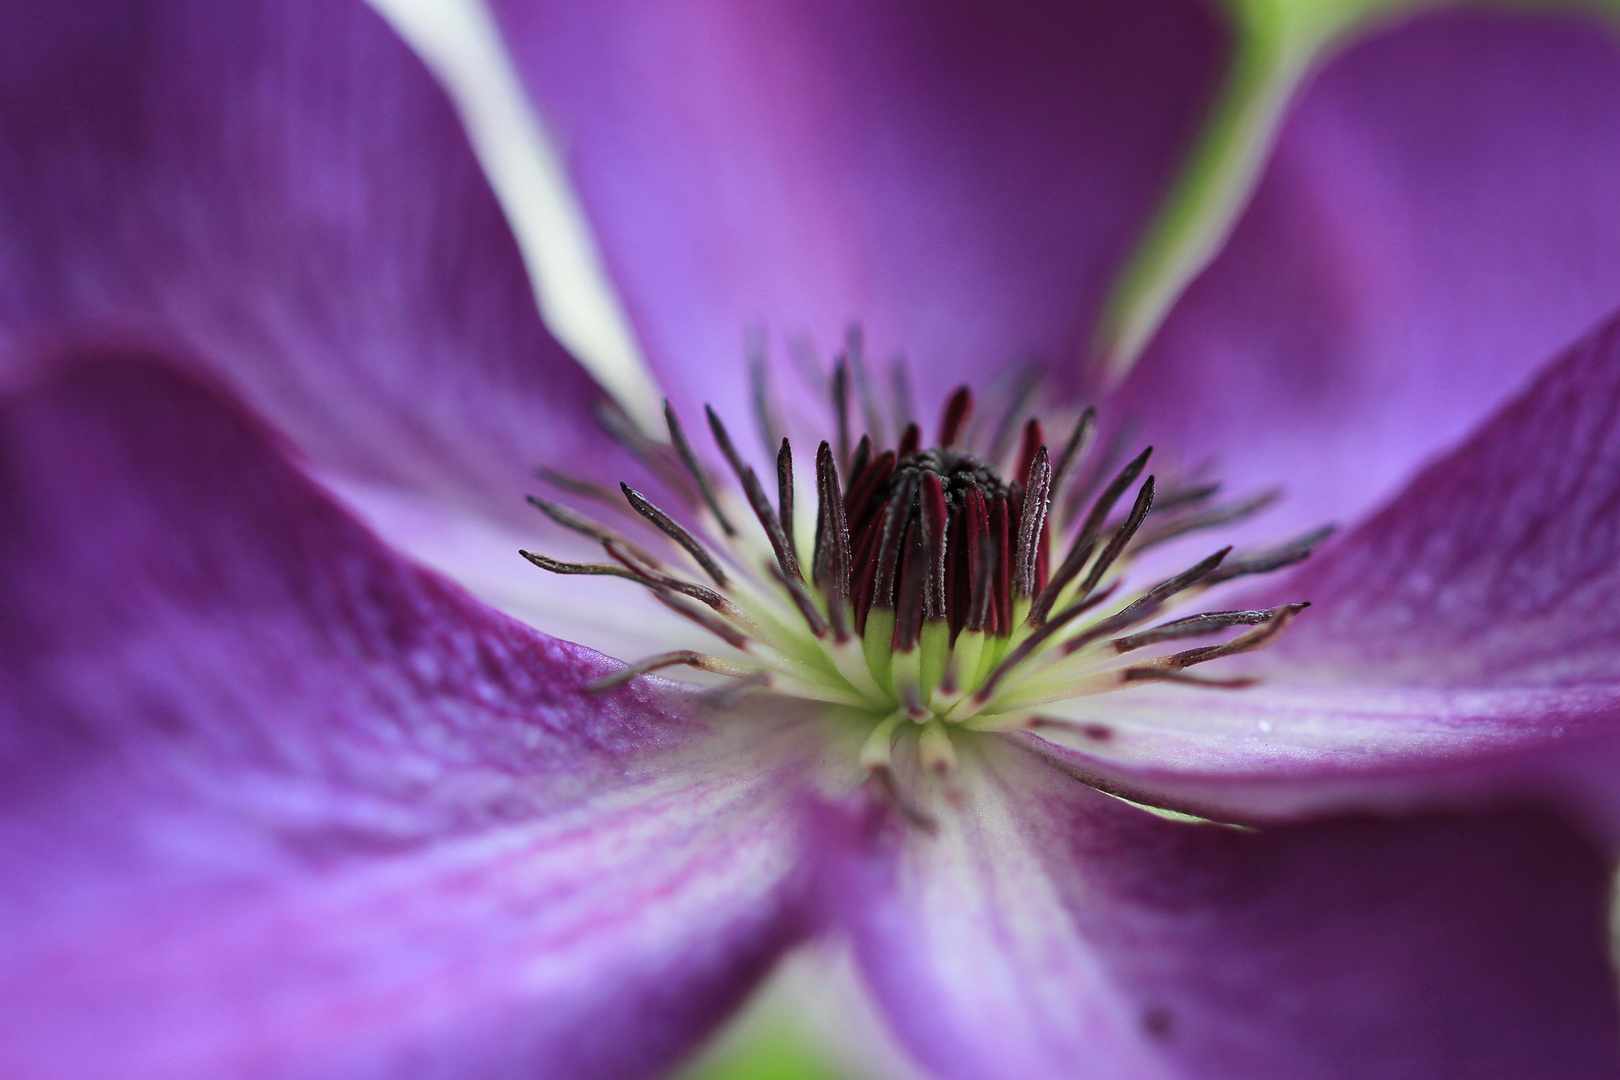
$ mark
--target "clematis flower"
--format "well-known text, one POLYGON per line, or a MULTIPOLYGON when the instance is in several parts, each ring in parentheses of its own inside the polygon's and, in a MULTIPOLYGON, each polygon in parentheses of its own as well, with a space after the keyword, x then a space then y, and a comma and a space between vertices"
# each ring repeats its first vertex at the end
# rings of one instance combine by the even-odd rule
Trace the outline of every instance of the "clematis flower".
POLYGON ((799 943, 844 938, 887 1024, 938 1076, 1602 1077, 1620 1071, 1606 921, 1617 817, 1616 507, 1619 503, 1620 43, 1583 15, 1468 10, 1424 15, 1345 51, 1306 88, 1234 233, 1097 415, 1157 447, 1159 518, 1123 516, 1147 474, 1131 471, 1047 619, 1120 584, 1020 658, 1111 692, 1000 700, 994 674, 1040 627, 1029 621, 1123 459, 1065 454, 1085 373, 1076 358, 1217 89, 1229 42, 1212 12, 1184 3, 914 11, 901 5, 497 5, 508 43, 568 159, 609 268, 692 453, 621 416, 540 321, 518 249, 447 99, 376 14, 357 4, 92 1, 11 4, 0 40, 0 493, 0 1071, 9 1076, 647 1076, 675 1067, 799 943), (837 370, 849 424, 770 365, 764 416, 800 440, 799 485, 743 501, 719 474, 776 477, 741 437, 752 391, 736 345, 760 321, 829 339, 855 315, 872 357, 895 351, 936 459, 898 454, 922 495, 853 499, 859 426, 869 427, 868 465, 907 436, 889 414, 865 420, 856 355, 837 370), (1200 463, 1212 456, 1236 497, 1282 484, 1288 499, 1240 530, 1233 558, 1336 517, 1352 527, 1285 578, 1224 595, 1251 617, 1178 624, 1156 601, 1108 623, 1156 583, 1150 550, 1123 576, 1095 553, 1199 522, 1200 463), (924 558, 862 554, 835 528, 841 507, 895 516, 924 558), (731 649, 718 691, 625 668, 652 653, 731 649), (974 434, 958 384, 1027 438, 998 461, 994 422, 974 434), (543 576, 515 554, 520 546, 562 567, 589 551, 614 574, 543 576), (621 481, 659 510, 588 508, 595 489, 621 481), (1018 373, 1043 369, 1043 430, 1026 427, 1018 373), (729 454, 696 440, 704 402, 737 430, 729 454), (1183 651, 1263 637, 1271 648, 1194 666, 1183 651), (669 534, 714 558, 724 585, 674 549, 638 553, 669 534), (890 576, 894 591, 860 594, 856 568, 890 576), (828 658, 797 679, 791 649, 828 658), (538 491, 537 462, 573 489, 538 491))

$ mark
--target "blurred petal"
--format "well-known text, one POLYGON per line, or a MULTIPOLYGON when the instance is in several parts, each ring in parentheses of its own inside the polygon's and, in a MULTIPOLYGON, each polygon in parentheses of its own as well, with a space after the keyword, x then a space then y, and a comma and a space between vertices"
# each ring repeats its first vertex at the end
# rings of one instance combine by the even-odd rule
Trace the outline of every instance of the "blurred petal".
POLYGON ((448 100, 406 45, 363 3, 178 0, 95 0, 67 5, 29 0, 9 6, 0 63, 0 338, 157 342, 166 351, 209 358, 206 366, 321 466, 436 494, 471 510, 518 520, 526 471, 538 462, 596 464, 613 449, 592 423, 588 404, 601 393, 543 328, 518 249, 448 100))
POLYGON ((1226 477, 1241 487, 1286 482, 1290 496, 1279 519, 1304 525, 1355 517, 1389 494, 1415 464, 1462 436, 1549 355, 1612 309, 1620 292, 1620 45, 1611 23, 1597 15, 1470 8, 1417 17, 1347 50, 1312 82, 1287 122, 1262 184, 1225 251, 1182 299, 1110 411, 1139 414, 1149 439, 1196 460, 1214 453, 1226 477))
POLYGON ((648 683, 600 697, 580 690, 611 662, 513 623, 390 553, 290 468, 251 420, 170 367, 123 357, 79 364, 0 408, 0 786, 0 1073, 10 1076, 633 1077, 664 1069, 729 1012, 800 928, 794 905, 796 758, 791 734, 751 727, 773 754, 683 717, 681 698, 648 683))
POLYGON ((574 179, 655 369, 685 401, 713 400, 734 415, 747 415, 741 360, 744 332, 767 323, 774 334, 813 334, 824 351, 838 346, 847 320, 863 320, 876 357, 908 351, 924 409, 963 379, 982 384, 995 370, 1034 351, 1069 384, 1114 274, 1165 190, 1215 89, 1225 45, 1209 10, 1184 0, 1131 4, 738 3, 724 0, 674 6, 631 0, 589 5, 499 0, 493 5, 542 112, 566 148, 574 179))
POLYGON ((979 741, 958 778, 964 809, 938 799, 939 833, 879 829, 836 887, 859 957, 898 1031, 924 1063, 951 1080, 1024 1077, 1286 1080, 1374 1076, 1391 1080, 1449 1077, 1565 1080, 1616 1075, 1616 997, 1606 957, 1607 876, 1598 852, 1548 815, 1515 810, 1471 817, 1332 821, 1256 833, 1163 820, 1072 782, 1003 740, 979 741))
POLYGON ((1180 687, 1148 688, 1069 703, 1057 713, 1111 724, 1107 738, 1062 740, 1081 747, 1078 768, 1099 770, 1122 790, 1244 820, 1343 805, 1408 805, 1442 796, 1492 797, 1510 790, 1547 792, 1598 814, 1614 838, 1620 834, 1620 516, 1620 319, 1612 319, 1549 366, 1533 385, 1458 449, 1426 470, 1389 506, 1268 593, 1313 602, 1271 652, 1229 665, 1266 673, 1264 686, 1231 694, 1180 687))

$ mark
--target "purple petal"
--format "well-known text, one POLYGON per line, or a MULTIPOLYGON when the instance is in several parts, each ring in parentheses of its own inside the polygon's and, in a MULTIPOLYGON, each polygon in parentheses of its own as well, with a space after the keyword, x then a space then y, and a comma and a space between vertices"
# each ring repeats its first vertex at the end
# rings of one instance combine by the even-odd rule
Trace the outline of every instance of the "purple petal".
POLYGON ((1620 321, 1612 319, 1549 366, 1530 388, 1457 450, 1425 471, 1388 507, 1268 593, 1313 602, 1271 652, 1229 665, 1266 673, 1266 685, 1236 693, 1153 687, 1080 701, 1056 709, 1071 719, 1107 720, 1107 738, 1070 740, 1069 764, 1107 786, 1214 814, 1249 819, 1293 815, 1332 806, 1402 806, 1442 797, 1489 798, 1516 791, 1556 797, 1594 815, 1614 839, 1620 839, 1620 799, 1613 784, 1620 756, 1620 321))
POLYGON ((1475 9, 1425 15, 1350 48, 1311 83, 1287 121, 1259 191, 1226 248, 1179 304, 1112 409, 1140 414, 1148 439, 1197 461, 1212 453, 1239 488, 1286 482, 1290 497, 1281 515, 1307 528, 1325 519, 1352 520, 1392 492, 1417 462, 1454 442, 1523 382, 1536 365, 1607 313, 1620 295, 1620 83, 1620 44, 1609 21, 1595 16, 1475 9))
POLYGON ((1617 1000, 1607 960, 1607 875, 1599 853, 1550 816, 1524 811, 1401 820, 1349 819, 1256 832, 1166 821, 1075 784, 1004 741, 978 743, 958 779, 965 809, 939 800, 939 831, 880 829, 834 886, 864 971, 897 1030, 923 1063, 950 1080, 1023 1077, 1264 1078, 1570 1078, 1615 1076, 1617 1000))
POLYGON ((168 353, 194 354, 319 465, 454 498, 462 505, 529 521, 520 499, 526 471, 537 463, 596 462, 605 450, 587 409, 600 391, 542 327, 517 247, 446 96, 403 44, 364 3, 95 0, 68 5, 30 1, 10 7, 0 64, 0 339, 155 341, 168 353))
POLYGON ((391 554, 270 449, 263 432, 228 403, 167 366, 128 356, 83 361, 0 408, 0 797, 0 1072, 8 1076, 633 1077, 666 1068, 733 1007, 800 929, 794 898, 796 762, 792 745, 755 729, 776 755, 683 717, 681 700, 654 685, 592 697, 580 689, 612 662, 515 624, 391 554))
POLYGON ((1167 184, 1215 87, 1225 47, 1207 9, 1181 0, 1128 5, 1023 3, 1011 6, 713 2, 671 6, 632 0, 587 5, 501 0, 493 5, 534 96, 559 137, 609 265, 654 365, 671 389, 690 401, 713 400, 734 416, 748 415, 741 360, 745 332, 765 325, 776 335, 812 334, 824 351, 839 346, 847 320, 862 319, 876 360, 902 349, 914 359, 913 382, 926 409, 960 380, 983 383, 994 370, 1033 351, 1071 379, 1111 279, 1167 184))

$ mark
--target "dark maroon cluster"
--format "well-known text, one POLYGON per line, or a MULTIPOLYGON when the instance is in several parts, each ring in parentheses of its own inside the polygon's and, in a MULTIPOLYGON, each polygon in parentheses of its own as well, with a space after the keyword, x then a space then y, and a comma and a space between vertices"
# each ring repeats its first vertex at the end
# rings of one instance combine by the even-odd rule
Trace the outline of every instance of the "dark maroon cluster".
MULTIPOLYGON (((824 489, 812 570, 814 582, 830 593, 842 593, 839 564, 848 559, 849 595, 858 631, 864 634, 872 608, 895 612, 894 648, 915 649, 925 622, 945 620, 953 640, 963 629, 1003 636, 1012 632, 1015 599, 1035 597, 1047 584, 1049 547, 1046 520, 1052 471, 1039 422, 1027 424, 1017 481, 1006 483, 992 467, 956 446, 972 407, 971 393, 964 386, 947 403, 937 447, 923 450, 918 425, 908 425, 897 448, 875 452, 870 437, 863 437, 850 462, 850 481, 830 514, 824 489)), ((831 460, 825 444, 818 459, 831 460)))

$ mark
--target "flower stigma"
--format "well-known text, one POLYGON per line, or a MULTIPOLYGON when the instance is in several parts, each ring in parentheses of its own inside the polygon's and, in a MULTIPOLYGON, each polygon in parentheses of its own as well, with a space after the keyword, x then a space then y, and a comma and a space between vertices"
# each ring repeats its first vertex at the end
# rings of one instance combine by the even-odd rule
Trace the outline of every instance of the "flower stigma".
POLYGON ((617 493, 546 468, 541 477, 577 497, 605 503, 658 538, 658 552, 560 502, 530 496, 531 503, 558 524, 601 545, 610 561, 581 564, 523 550, 530 563, 554 573, 608 575, 632 580, 724 647, 667 651, 630 664, 589 688, 599 692, 654 671, 685 665, 729 679, 709 695, 721 706, 749 693, 766 692, 817 702, 864 725, 859 764, 886 780, 894 745, 908 731, 925 768, 950 773, 962 734, 1066 727, 1106 739, 1106 726, 1056 718, 1042 711, 1057 703, 1163 681, 1231 691, 1254 684, 1251 678, 1190 670, 1270 643, 1307 604, 1244 610, 1203 610, 1147 625, 1224 581, 1281 569, 1306 558, 1331 530, 1317 530, 1276 546, 1235 555, 1227 546, 1141 591, 1123 588, 1126 572, 1140 554, 1165 542, 1246 518, 1272 503, 1275 492, 1221 503, 1219 484, 1187 476, 1162 485, 1146 471, 1152 446, 1125 460, 1122 441, 1100 450, 1095 409, 1069 415, 1062 442, 1049 444, 1041 418, 1026 414, 1035 386, 1033 377, 1004 388, 995 423, 974 423, 974 393, 964 385, 948 397, 930 443, 905 411, 903 382, 885 404, 864 371, 857 332, 825 381, 836 430, 817 445, 808 479, 797 481, 791 439, 779 436, 760 358, 753 363, 756 421, 775 456, 774 491, 743 458, 721 416, 707 407, 707 426, 735 484, 724 483, 703 464, 673 406, 665 405, 667 439, 649 437, 610 405, 598 410, 605 427, 662 479, 686 523, 627 483, 617 493), (851 416, 851 384, 860 394, 866 429, 856 438, 851 416), (1186 649, 1189 639, 1216 640, 1186 649), (815 514, 802 513, 807 493, 815 514))

